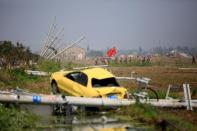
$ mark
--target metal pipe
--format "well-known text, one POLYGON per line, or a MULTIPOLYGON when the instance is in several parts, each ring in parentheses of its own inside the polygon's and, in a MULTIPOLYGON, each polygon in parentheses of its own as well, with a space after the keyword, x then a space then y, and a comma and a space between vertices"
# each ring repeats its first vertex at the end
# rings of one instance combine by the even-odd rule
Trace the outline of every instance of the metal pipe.
POLYGON ((64 30, 64 28, 62 28, 55 36, 53 40, 48 43, 49 44, 45 47, 47 48, 43 54, 43 58, 44 57, 46 56, 47 58, 47 56, 46 51, 47 53, 48 47, 47 46, 49 46, 49 47, 55 44, 55 42, 58 38, 58 37, 64 30))
POLYGON ((123 99, 117 99, 101 98, 93 98, 77 97, 67 96, 66 99, 68 103, 69 104, 74 105, 78 105, 82 106, 80 105, 91 106, 127 106, 135 103, 135 100, 123 99))
POLYGON ((61 51, 59 52, 55 55, 50 58, 52 59, 56 57, 64 52, 73 46, 81 41, 85 38, 83 35, 80 39, 75 42, 74 42, 70 45, 65 48, 61 51))
POLYGON ((4 102, 13 103, 18 102, 16 103, 36 104, 64 104, 68 102, 60 95, 38 95, 40 94, 30 95, 10 94, 0 94, 0 102, 4 102))
MULTIPOLYGON (((35 104, 59 104, 67 104, 79 106, 107 106, 111 107, 116 106, 114 107, 124 106, 128 106, 133 104, 136 102, 135 99, 118 99, 100 98, 94 98, 78 97, 70 96, 52 95, 43 95, 39 94, 29 95, 19 94, 15 94, 11 93, 13 94, 0 94, 0 102, 15 103, 35 104)), ((152 106, 161 107, 173 107, 171 108, 185 107, 187 106, 185 102, 179 102, 179 100, 161 100, 157 101, 153 99, 149 99, 151 100, 144 101, 144 103, 151 104, 152 106)), ((193 107, 197 107, 197 101, 195 100, 191 100, 192 104, 193 107)))
POLYGON ((47 44, 48 46, 48 41, 49 41, 52 29, 54 26, 54 22, 55 24, 56 17, 55 17, 52 24, 50 26, 49 33, 48 31, 47 39, 44 43, 44 44, 43 48, 40 54, 40 56, 44 56, 44 53, 46 49, 47 44))

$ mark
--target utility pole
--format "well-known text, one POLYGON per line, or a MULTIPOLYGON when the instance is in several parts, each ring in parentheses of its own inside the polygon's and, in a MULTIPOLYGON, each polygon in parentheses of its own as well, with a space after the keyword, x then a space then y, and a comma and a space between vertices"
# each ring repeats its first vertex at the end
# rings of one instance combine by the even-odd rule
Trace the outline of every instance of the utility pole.
POLYGON ((55 22, 56 18, 54 18, 53 22, 50 26, 50 27, 49 31, 47 35, 47 39, 44 41, 44 45, 40 54, 40 56, 43 56, 49 41, 50 41, 51 33, 52 35, 52 30, 54 30, 55 24, 55 22))

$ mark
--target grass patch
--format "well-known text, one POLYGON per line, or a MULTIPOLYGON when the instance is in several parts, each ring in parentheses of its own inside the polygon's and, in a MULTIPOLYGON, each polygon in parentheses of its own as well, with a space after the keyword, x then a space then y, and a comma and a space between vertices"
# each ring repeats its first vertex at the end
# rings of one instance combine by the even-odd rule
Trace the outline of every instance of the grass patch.
POLYGON ((14 107, 7 108, 2 105, 0 105, 0 126, 1 124, 0 129, 2 131, 11 131, 15 130, 16 131, 20 131, 24 129, 28 129, 34 127, 35 127, 36 121, 38 118, 37 116, 28 111, 20 110, 14 107))
POLYGON ((24 70, 20 68, 21 69, 4 70, 6 69, 0 70, 0 74, 4 74, 2 75, 0 75, 0 89, 16 89, 14 88, 18 87, 31 92, 40 93, 49 94, 50 92, 50 88, 49 78, 47 77, 43 77, 31 75, 26 74, 24 70))
POLYGON ((12 78, 12 80, 19 81, 24 83, 29 82, 33 82, 38 80, 39 79, 38 76, 30 75, 27 74, 24 70, 25 69, 18 68, 16 69, 10 70, 10 74, 12 78))
POLYGON ((24 84, 28 83, 32 83, 37 82, 42 80, 42 78, 37 76, 29 75, 25 73, 24 69, 20 68, 15 68, 17 69, 5 70, 0 70, 0 73, 3 75, 0 75, 0 83, 1 87, 8 87, 12 86, 13 87, 26 85, 24 84))
POLYGON ((174 57, 158 56, 152 56, 150 59, 150 61, 144 61, 138 58, 137 58, 130 60, 122 60, 118 62, 119 61, 115 61, 111 60, 109 61, 109 65, 114 67, 118 66, 116 67, 127 67, 131 66, 131 67, 135 66, 140 67, 153 66, 170 67, 197 67, 197 64, 192 64, 192 60, 187 58, 182 57, 178 58, 180 57, 174 57))
POLYGON ((151 66, 153 65, 149 62, 143 62, 139 60, 135 60, 135 61, 128 62, 124 62, 118 63, 111 61, 109 62, 109 66, 116 67, 123 67, 136 66, 142 67, 145 66, 151 66))
POLYGON ((146 122, 151 121, 152 118, 156 117, 157 113, 157 110, 153 107, 147 104, 145 104, 137 103, 129 107, 127 107, 123 109, 120 109, 122 110, 118 113, 121 115, 126 115, 126 118, 129 119, 130 119, 141 122, 146 122))
POLYGON ((142 123, 147 124, 151 127, 153 127, 159 130, 165 129, 166 130, 195 130, 197 127, 196 125, 191 123, 179 116, 178 116, 175 114, 164 111, 166 110, 161 110, 157 108, 151 106, 147 104, 135 103, 137 104, 135 104, 131 106, 122 108, 117 114, 117 118, 124 121, 129 121, 138 122, 142 123))
POLYGON ((53 72, 61 70, 61 66, 60 62, 51 60, 40 60, 38 63, 37 68, 42 71, 51 72, 53 72))
POLYGON ((77 64, 72 62, 60 63, 59 61, 51 60, 40 60, 38 63, 37 68, 36 66, 36 70, 39 70, 47 72, 54 72, 58 71, 62 69, 72 69, 74 67, 81 67, 86 66, 88 65, 81 64, 77 64))

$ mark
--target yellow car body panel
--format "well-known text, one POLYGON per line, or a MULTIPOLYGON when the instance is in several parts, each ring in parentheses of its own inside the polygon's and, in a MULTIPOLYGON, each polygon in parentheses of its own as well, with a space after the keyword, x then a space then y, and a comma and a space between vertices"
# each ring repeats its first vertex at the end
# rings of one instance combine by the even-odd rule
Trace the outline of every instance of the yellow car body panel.
POLYGON ((81 71, 89 76, 89 78, 103 79, 107 78, 114 77, 114 75, 106 70, 107 69, 99 68, 92 68, 90 69, 86 69, 81 71))
POLYGON ((109 86, 93 87, 92 82, 93 78, 94 79, 98 80, 96 81, 108 79, 114 79, 115 81, 115 76, 111 73, 105 69, 101 68, 92 68, 90 69, 79 70, 67 71, 62 71, 56 72, 52 74, 50 79, 51 81, 51 83, 55 81, 57 84, 58 88, 61 92, 65 92, 73 96, 90 97, 101 97, 105 98, 111 96, 109 95, 114 95, 119 99, 123 99, 126 94, 127 90, 123 87, 117 86, 109 86), (87 77, 87 84, 85 85, 80 84, 80 83, 75 81, 70 78, 69 79, 69 75, 73 75, 74 78, 76 76, 72 74, 78 74, 76 73, 80 73, 85 74, 83 75, 87 77))
POLYGON ((118 96, 116 97, 120 99, 124 98, 125 95, 127 90, 125 88, 121 87, 104 87, 100 88, 95 88, 96 92, 97 90, 101 96, 105 98, 106 97, 110 95, 114 95, 117 94, 118 96))

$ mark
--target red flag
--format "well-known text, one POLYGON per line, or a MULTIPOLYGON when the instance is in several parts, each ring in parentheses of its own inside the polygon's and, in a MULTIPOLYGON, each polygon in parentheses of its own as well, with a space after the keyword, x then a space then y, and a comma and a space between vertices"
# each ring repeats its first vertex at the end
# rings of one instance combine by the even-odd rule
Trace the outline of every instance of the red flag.
POLYGON ((116 55, 117 51, 115 47, 112 48, 107 51, 107 55, 108 57, 112 57, 112 56, 116 55))

